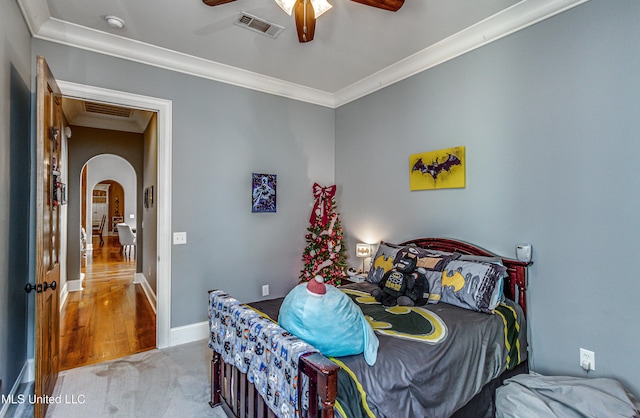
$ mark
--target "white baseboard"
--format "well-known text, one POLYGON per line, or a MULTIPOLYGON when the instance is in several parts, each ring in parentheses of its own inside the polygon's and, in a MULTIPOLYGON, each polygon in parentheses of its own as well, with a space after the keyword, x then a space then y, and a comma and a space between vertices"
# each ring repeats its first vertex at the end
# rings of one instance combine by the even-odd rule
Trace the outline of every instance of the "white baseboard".
POLYGON ((201 322, 174 328, 171 328, 170 346, 178 345, 208 338, 209 336, 209 322, 206 321, 201 322))
POLYGON ((154 313, 157 314, 157 301, 156 296, 154 292, 143 273, 135 273, 134 278, 134 283, 141 285, 150 304, 152 308, 154 313))
MULTIPOLYGON (((173 328, 170 329, 169 342, 169 346, 173 346, 209 338, 209 322, 206 321, 201 322, 173 328)), ((157 314, 156 307, 157 300, 155 294, 143 273, 135 273, 134 278, 134 283, 141 285, 150 304, 155 314, 157 314)))
MULTIPOLYGON (((26 379, 30 373, 30 368, 34 366, 33 359, 28 359, 23 366, 21 371, 13 385, 11 390, 8 395, 8 399, 17 399, 17 391, 20 384, 32 381, 34 379, 28 380, 26 379)), ((0 409, 0 418, 4 418, 7 412, 11 405, 11 402, 2 402, 0 409)))
POLYGON ((69 292, 78 291, 84 290, 83 289, 82 284, 85 277, 85 273, 80 273, 80 278, 77 280, 67 280, 66 284, 65 285, 67 288, 69 292))

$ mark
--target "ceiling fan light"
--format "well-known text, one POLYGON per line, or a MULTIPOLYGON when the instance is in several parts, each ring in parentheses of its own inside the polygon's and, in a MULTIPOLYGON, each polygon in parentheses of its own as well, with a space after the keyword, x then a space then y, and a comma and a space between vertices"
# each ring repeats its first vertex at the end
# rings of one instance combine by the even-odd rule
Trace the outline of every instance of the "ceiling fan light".
MULTIPOLYGON (((314 10, 315 16, 317 18, 328 10, 332 8, 332 4, 329 4, 327 0, 310 0, 314 10)), ((284 11, 288 14, 291 15, 294 6, 297 0, 274 0, 281 8, 284 11)))
POLYGON ((297 0, 275 0, 275 1, 280 7, 284 11, 291 16, 294 5, 297 0))
POLYGON ((319 17, 327 11, 332 8, 332 7, 331 3, 330 5, 327 0, 311 0, 312 5, 314 9, 315 17, 317 18, 319 17))

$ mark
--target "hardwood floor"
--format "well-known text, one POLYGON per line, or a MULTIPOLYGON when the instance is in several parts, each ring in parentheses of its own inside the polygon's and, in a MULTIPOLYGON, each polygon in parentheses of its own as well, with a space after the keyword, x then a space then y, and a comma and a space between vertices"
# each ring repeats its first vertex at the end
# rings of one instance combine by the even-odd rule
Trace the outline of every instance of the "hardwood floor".
POLYGON ((88 254, 86 265, 82 270, 85 274, 82 291, 70 292, 61 314, 60 345, 60 370, 64 370, 117 358, 135 353, 156 348, 156 318, 140 284, 133 284, 136 263, 134 259, 128 259, 121 254, 117 237, 107 237, 102 248, 96 240, 93 252, 88 254))

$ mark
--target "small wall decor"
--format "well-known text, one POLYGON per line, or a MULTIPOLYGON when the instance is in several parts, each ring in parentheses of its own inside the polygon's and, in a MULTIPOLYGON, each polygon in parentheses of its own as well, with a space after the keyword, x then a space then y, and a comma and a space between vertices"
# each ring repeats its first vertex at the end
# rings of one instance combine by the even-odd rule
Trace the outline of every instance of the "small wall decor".
POLYGON ((409 161, 410 165, 410 190, 427 190, 449 188, 464 188, 466 185, 466 173, 465 146, 456 147, 410 155, 409 161))
POLYGON ((276 174, 264 174, 252 173, 252 212, 256 213, 259 212, 276 212, 276 174))
POLYGON ((60 182, 59 181, 58 186, 60 190, 60 199, 62 200, 59 202, 63 205, 67 204, 67 192, 66 183, 62 183, 60 182))
POLYGON ((154 194, 154 186, 151 186, 144 189, 144 208, 148 209, 153 206, 154 194))

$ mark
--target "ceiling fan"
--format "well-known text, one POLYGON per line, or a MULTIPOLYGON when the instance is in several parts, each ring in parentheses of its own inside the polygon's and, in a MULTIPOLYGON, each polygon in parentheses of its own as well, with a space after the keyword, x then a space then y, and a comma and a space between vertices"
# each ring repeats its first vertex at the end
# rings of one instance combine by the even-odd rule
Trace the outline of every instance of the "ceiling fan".
MULTIPOLYGON (((328 10, 332 7, 326 0, 275 0, 276 3, 286 12, 290 15, 294 14, 299 42, 303 43, 312 41, 314 37, 316 18, 328 10)), ((352 0, 352 1, 369 6, 391 11, 395 12, 401 8, 405 0, 352 0)), ((205 5, 212 6, 216 6, 235 1, 236 0, 202 0, 205 5)))

